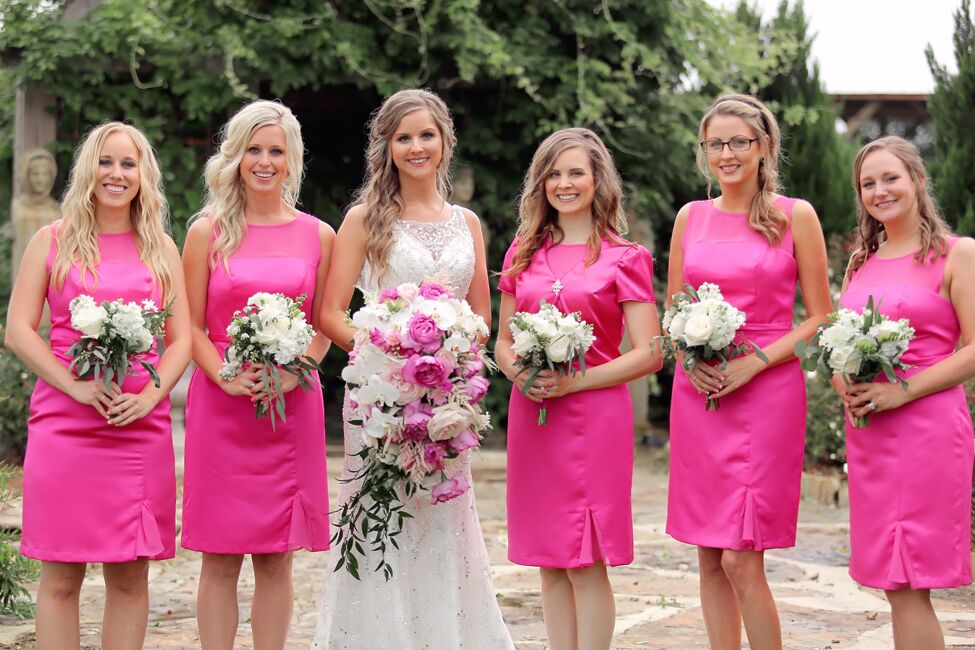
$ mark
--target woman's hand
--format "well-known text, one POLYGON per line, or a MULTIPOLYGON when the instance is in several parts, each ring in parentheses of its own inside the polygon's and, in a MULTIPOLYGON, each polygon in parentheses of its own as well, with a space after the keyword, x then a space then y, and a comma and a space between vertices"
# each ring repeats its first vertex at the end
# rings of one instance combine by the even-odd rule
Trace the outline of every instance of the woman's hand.
POLYGON ((75 401, 92 406, 99 414, 107 420, 109 419, 108 410, 113 400, 119 393, 118 386, 113 383, 110 388, 105 387, 101 380, 77 380, 72 383, 68 393, 75 401))
MULTIPOLYGON (((295 389, 299 384, 299 380, 298 376, 292 373, 284 371, 279 372, 280 382, 279 380, 280 394, 283 395, 295 389)), ((268 388, 258 373, 258 378, 254 385, 250 390, 251 402, 255 403, 268 397, 268 388)), ((258 370, 264 366, 257 366, 258 370)), ((274 380, 269 376, 270 381, 274 380)))
POLYGON ((724 369, 719 371, 722 377, 720 390, 710 396, 715 399, 719 399, 746 385, 766 367, 766 363, 753 354, 749 354, 730 360, 726 365, 724 369))
POLYGON ((534 383, 526 396, 536 402, 561 397, 581 390, 582 375, 580 372, 570 372, 562 374, 548 370, 542 370, 538 374, 534 383))
POLYGON ((218 385, 229 395, 234 396, 244 396, 251 397, 252 391, 261 379, 259 370, 255 370, 253 366, 246 371, 242 372, 229 381, 221 380, 218 385))
POLYGON ((895 409, 910 401, 908 391, 901 387, 900 383, 893 383, 886 381, 858 383, 849 387, 847 405, 850 413, 856 417, 868 416, 873 413, 895 409))
POLYGON ((112 399, 108 409, 109 423, 116 426, 124 426, 144 417, 152 411, 159 402, 154 396, 144 393, 137 394, 121 392, 112 399))

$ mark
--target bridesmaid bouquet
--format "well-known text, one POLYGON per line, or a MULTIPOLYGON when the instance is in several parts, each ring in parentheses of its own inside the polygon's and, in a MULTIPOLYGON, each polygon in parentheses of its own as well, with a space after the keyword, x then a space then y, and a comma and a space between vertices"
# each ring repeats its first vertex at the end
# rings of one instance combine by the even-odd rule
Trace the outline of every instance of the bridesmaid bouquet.
MULTIPOLYGON (((731 357, 752 352, 767 364, 769 360, 758 347, 748 342, 736 342, 740 330, 745 324, 745 314, 724 300, 719 287, 711 283, 702 283, 696 291, 690 284, 684 284, 685 291, 674 294, 670 307, 665 310, 662 327, 668 334, 660 338, 665 356, 676 356, 679 351, 683 353, 682 365, 686 371, 691 371, 697 363, 720 360, 719 368, 723 369, 731 357)), ((708 395, 706 403, 706 411, 716 411, 719 407, 719 401, 708 395)))
POLYGON ((302 294, 295 300, 281 293, 258 292, 252 295, 243 309, 236 311, 226 331, 231 343, 225 351, 225 360, 219 375, 223 379, 230 382, 250 364, 260 364, 263 383, 268 389, 266 396, 255 404, 257 419, 270 415, 272 430, 275 430, 275 416, 285 421, 285 402, 280 387, 280 372, 285 371, 297 376, 300 387, 307 390, 312 387, 311 378, 318 366, 313 359, 303 355, 314 335, 314 329, 305 322, 305 314, 300 308, 306 296, 302 294))
POLYGON ((355 494, 342 505, 333 544, 341 547, 336 570, 344 566, 351 575, 359 579, 359 556, 365 556, 364 543, 381 555, 375 571, 382 571, 387 581, 392 575, 392 566, 384 560, 388 544, 397 547, 396 537, 410 514, 404 510, 404 501, 422 490, 430 490, 433 505, 463 495, 471 486, 463 473, 451 476, 455 460, 462 452, 480 445, 481 432, 490 427, 490 418, 480 403, 490 384, 479 372, 493 365, 476 340, 490 335, 486 324, 465 301, 454 298, 449 290, 433 281, 420 284, 405 283, 376 295, 367 295, 364 306, 350 319, 355 331, 353 352, 341 376, 348 386, 349 422, 360 427, 364 446, 356 455, 362 462, 346 482, 361 481, 355 494))
MULTIPOLYGON (((138 355, 149 351, 157 337, 163 334, 165 320, 171 313, 172 301, 160 311, 152 300, 145 300, 140 303, 124 301, 120 299, 98 303, 89 295, 81 294, 71 300, 69 307, 72 327, 82 334, 82 338, 68 349, 68 355, 73 357, 68 369, 75 372, 80 379, 101 380, 107 389, 114 379, 120 386, 126 376, 130 374, 133 366, 132 360, 138 355)), ((160 386, 160 379, 153 365, 142 359, 134 359, 147 370, 156 388, 160 386)))
MULTIPOLYGON (((514 364, 520 368, 518 375, 526 371, 528 375, 521 391, 525 395, 534 384, 540 371, 548 369, 563 375, 574 372, 574 362, 578 361, 581 372, 585 373, 585 355, 595 340, 592 325, 582 320, 580 312, 564 314, 555 306, 542 300, 537 313, 517 312, 508 323, 513 339, 512 350, 518 358, 514 364)), ((547 410, 543 404, 538 413, 537 425, 541 426, 547 423, 547 410)))
MULTIPOLYGON (((909 384, 894 373, 895 369, 906 369, 911 367, 900 360, 914 336, 915 330, 911 328, 908 319, 893 321, 875 309, 873 297, 870 296, 862 313, 843 308, 829 315, 829 321, 820 325, 808 345, 803 341, 796 342, 795 353, 802 361, 802 368, 807 371, 819 371, 825 376, 830 377, 839 372, 846 384, 871 382, 882 373, 891 383, 899 383, 905 390, 909 384)), ((865 428, 868 423, 868 416, 859 416, 852 419, 854 428, 865 428)))

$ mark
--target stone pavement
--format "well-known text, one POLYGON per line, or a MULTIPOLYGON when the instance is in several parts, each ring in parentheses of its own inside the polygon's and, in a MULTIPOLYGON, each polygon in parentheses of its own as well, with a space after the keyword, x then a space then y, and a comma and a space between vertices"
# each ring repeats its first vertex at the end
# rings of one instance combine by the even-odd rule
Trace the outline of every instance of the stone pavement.
MULTIPOLYGON (((798 649, 853 648, 876 650, 892 648, 889 610, 881 592, 858 588, 847 575, 847 510, 803 501, 800 516, 798 545, 794 549, 767 552, 767 571, 781 614, 785 647, 798 649)), ((637 452, 634 486, 636 558, 632 565, 611 570, 617 604, 618 615, 614 649, 707 648, 698 599, 695 549, 672 540, 663 533, 666 504, 666 467, 660 458, 641 448, 637 452)), ((542 650, 545 646, 537 570, 507 563, 505 545, 505 455, 499 451, 484 451, 474 462, 475 488, 499 601, 518 650, 542 650)), ((146 648, 184 649, 199 648, 194 615, 194 600, 200 561, 197 553, 180 550, 175 560, 151 565, 151 613, 146 648)), ((317 617, 317 597, 326 574, 326 554, 298 553, 295 560, 296 603, 288 649, 308 648, 317 617)), ((975 588, 935 592, 936 604, 950 647, 975 649, 975 588)), ((104 593, 98 566, 91 568, 82 595, 83 648, 100 648, 99 625, 104 593)), ((33 621, 0 621, 0 648, 33 649, 33 621)), ((252 648, 248 620, 254 578, 246 563, 241 582, 241 625, 236 647, 252 648)), ((341 469, 341 450, 330 451, 329 466, 333 477, 341 469)))

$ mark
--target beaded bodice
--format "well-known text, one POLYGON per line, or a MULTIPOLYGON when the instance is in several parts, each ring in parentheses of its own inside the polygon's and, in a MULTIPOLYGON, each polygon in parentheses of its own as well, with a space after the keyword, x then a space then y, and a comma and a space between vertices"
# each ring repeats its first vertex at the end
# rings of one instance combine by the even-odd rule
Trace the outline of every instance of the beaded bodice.
POLYGON ((378 275, 368 262, 364 263, 357 285, 360 290, 374 292, 406 282, 419 283, 428 279, 435 279, 446 284, 460 298, 466 297, 474 273, 475 257, 473 239, 459 206, 453 206, 450 218, 445 221, 429 222, 397 220, 394 226, 394 241, 387 260, 385 272, 380 284, 378 275))

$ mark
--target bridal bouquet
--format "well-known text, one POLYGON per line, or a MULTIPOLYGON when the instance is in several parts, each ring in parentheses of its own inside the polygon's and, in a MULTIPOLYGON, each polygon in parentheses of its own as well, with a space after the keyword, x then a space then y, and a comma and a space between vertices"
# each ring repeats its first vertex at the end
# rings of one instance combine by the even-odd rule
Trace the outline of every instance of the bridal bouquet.
MULTIPOLYGON (((916 333, 907 319, 891 320, 876 310, 871 295, 862 313, 843 308, 830 314, 828 322, 820 325, 808 345, 803 341, 796 342, 795 353, 802 361, 803 369, 809 371, 819 370, 823 375, 831 377, 838 372, 847 384, 871 382, 882 372, 891 383, 899 383, 905 390, 909 384, 894 373, 895 369, 906 369, 911 367, 900 360, 916 333)), ((868 425, 868 416, 853 417, 853 427, 862 428, 868 425)))
MULTIPOLYGON (((115 380, 120 386, 133 367, 132 360, 138 355, 149 351, 157 337, 163 333, 165 320, 170 314, 172 302, 160 311, 152 300, 145 300, 140 303, 124 301, 120 299, 98 303, 89 295, 81 294, 72 299, 69 305, 72 327, 82 334, 82 338, 68 349, 68 355, 73 357, 68 369, 74 371, 80 379, 93 378, 102 381, 106 388, 115 380)), ((146 360, 135 358, 147 371, 156 387, 161 386, 157 370, 146 360)))
MULTIPOLYGON (((540 371, 549 369, 562 375, 574 372, 573 362, 578 361, 581 372, 585 373, 585 354, 594 342, 593 327, 582 319, 579 312, 564 314, 555 306, 542 299, 538 312, 518 312, 511 319, 508 325, 513 338, 512 350, 518 358, 514 364, 520 368, 519 372, 529 372, 521 391, 524 395, 531 389, 540 371)), ((541 426, 547 423, 547 410, 543 404, 538 413, 537 425, 541 426)))
MULTIPOLYGON (((684 284, 685 291, 674 294, 671 304, 665 311, 661 327, 668 333, 662 337, 664 355, 675 356, 679 352, 683 353, 682 365, 687 372, 691 371, 697 363, 720 360, 720 368, 724 368, 731 357, 752 352, 767 364, 768 360, 758 347, 748 342, 736 341, 739 332, 745 324, 745 314, 724 300, 719 287, 710 283, 702 283, 696 291, 691 285, 684 284)), ((719 400, 708 396, 705 407, 709 412, 719 409, 719 400)))
POLYGON ((226 331, 231 343, 225 351, 225 360, 219 374, 223 380, 232 381, 247 365, 260 364, 263 384, 267 387, 266 397, 256 402, 256 416, 260 418, 270 415, 272 429, 275 429, 275 415, 285 422, 285 405, 280 386, 281 370, 295 375, 301 387, 306 390, 312 387, 310 379, 317 368, 315 361, 303 354, 313 339, 314 329, 306 322, 304 313, 300 308, 305 298, 304 293, 294 300, 281 293, 258 292, 252 295, 243 309, 236 311, 226 331))
POLYGON ((340 545, 341 556, 335 570, 344 566, 355 578, 359 579, 359 556, 365 556, 364 542, 381 555, 375 571, 382 571, 388 581, 393 569, 384 559, 388 544, 397 547, 396 537, 410 514, 404 510, 404 501, 422 490, 429 490, 434 505, 460 496, 471 487, 463 473, 453 473, 455 460, 462 451, 479 446, 482 432, 490 427, 490 418, 479 403, 488 390, 489 381, 479 374, 486 365, 493 368, 476 339, 490 335, 484 320, 473 312, 467 302, 455 298, 448 289, 432 281, 419 284, 405 283, 376 295, 367 295, 365 305, 350 319, 355 331, 353 352, 341 378, 347 383, 351 423, 360 426, 364 447, 356 454, 362 462, 347 481, 360 481, 357 492, 342 505, 333 544, 340 545))

